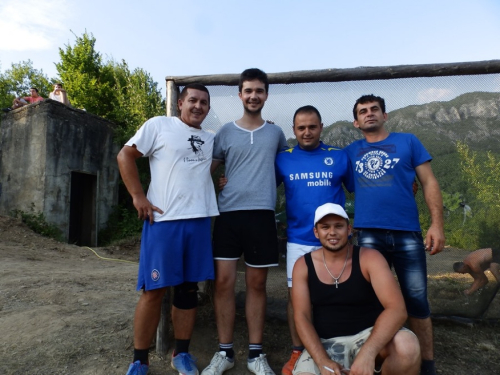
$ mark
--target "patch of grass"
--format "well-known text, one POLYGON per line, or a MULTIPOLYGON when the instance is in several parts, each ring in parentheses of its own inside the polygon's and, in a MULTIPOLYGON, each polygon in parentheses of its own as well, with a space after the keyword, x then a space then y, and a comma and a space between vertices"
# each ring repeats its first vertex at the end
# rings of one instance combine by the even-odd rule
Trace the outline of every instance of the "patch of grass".
POLYGON ((99 232, 99 245, 102 246, 108 245, 117 241, 133 237, 139 237, 141 233, 144 221, 137 219, 137 211, 133 208, 128 208, 123 205, 118 206, 115 206, 108 219, 107 226, 99 232))
POLYGON ((22 222, 26 224, 30 229, 39 234, 56 240, 62 242, 65 240, 60 229, 54 224, 48 223, 43 213, 35 210, 35 205, 32 201, 30 208, 30 211, 28 212, 21 210, 16 209, 11 211, 11 215, 16 218, 20 218, 22 222))

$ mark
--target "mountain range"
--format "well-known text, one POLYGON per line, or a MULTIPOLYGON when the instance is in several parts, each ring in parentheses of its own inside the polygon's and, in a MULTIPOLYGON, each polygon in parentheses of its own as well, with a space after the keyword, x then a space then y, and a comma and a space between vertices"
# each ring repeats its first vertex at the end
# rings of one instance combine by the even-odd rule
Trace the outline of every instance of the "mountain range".
MULTIPOLYGON (((388 113, 388 120, 385 125, 390 132, 401 132, 412 133, 417 136, 434 158, 431 164, 442 189, 450 193, 457 192, 465 193, 466 187, 460 171, 460 161, 456 147, 458 141, 465 142, 471 150, 481 152, 490 151, 496 154, 500 154, 500 93, 484 92, 471 92, 459 96, 449 101, 443 102, 435 102, 419 105, 413 105, 395 110, 388 113)), ((344 147, 355 140, 363 138, 361 132, 353 126, 353 122, 339 121, 324 127, 322 138, 324 143, 340 147, 344 147)), ((296 144, 296 139, 289 139, 290 144, 296 144)))

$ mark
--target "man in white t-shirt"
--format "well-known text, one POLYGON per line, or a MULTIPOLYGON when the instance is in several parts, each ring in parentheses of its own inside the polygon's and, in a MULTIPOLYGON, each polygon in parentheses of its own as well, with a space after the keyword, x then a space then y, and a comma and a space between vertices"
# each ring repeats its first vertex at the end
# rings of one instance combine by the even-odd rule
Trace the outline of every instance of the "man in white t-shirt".
POLYGON ((49 99, 51 99, 62 103, 66 105, 70 105, 70 102, 67 96, 67 93, 65 89, 63 89, 62 83, 58 83, 60 82, 54 84, 54 90, 49 95, 49 99))
POLYGON ((206 86, 191 83, 182 90, 178 102, 180 118, 160 116, 148 120, 126 144, 117 156, 122 178, 133 200, 139 219, 144 220, 141 248, 137 289, 143 291, 136 308, 134 323, 134 359, 126 375, 145 375, 148 370, 148 351, 157 328, 161 312, 161 303, 167 287, 174 286, 172 315, 175 343, 171 365, 181 374, 198 375, 198 371, 188 350, 196 316, 198 282, 214 278, 214 271, 211 241, 211 216, 217 216, 218 212, 214 188, 210 173, 214 140, 214 134, 202 130, 201 125, 210 110, 210 97, 206 86), (149 158, 151 181, 146 197, 139 178, 136 159, 143 156, 149 158))

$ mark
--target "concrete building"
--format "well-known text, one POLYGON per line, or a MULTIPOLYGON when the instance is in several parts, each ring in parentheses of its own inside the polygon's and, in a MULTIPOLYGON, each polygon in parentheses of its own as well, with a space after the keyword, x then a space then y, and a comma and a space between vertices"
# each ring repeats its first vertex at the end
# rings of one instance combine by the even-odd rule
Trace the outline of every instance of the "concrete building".
POLYGON ((35 213, 39 211, 44 214, 47 221, 59 227, 68 242, 83 245, 96 246, 98 231, 105 225, 113 205, 117 204, 119 173, 116 158, 119 147, 113 143, 113 123, 79 109, 75 109, 51 100, 46 100, 1 115, 0 132, 0 214, 9 215, 12 210, 30 211, 34 204, 35 213))

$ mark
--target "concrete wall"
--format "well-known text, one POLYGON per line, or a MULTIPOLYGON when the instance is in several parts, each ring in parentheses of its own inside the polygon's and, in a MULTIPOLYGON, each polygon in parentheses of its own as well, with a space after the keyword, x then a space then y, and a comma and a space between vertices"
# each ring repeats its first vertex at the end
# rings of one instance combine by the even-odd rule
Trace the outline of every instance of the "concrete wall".
POLYGON ((97 185, 95 205, 92 209, 95 213, 97 230, 102 228, 106 222, 112 206, 117 203, 119 170, 115 158, 120 146, 113 144, 112 123, 98 117, 51 100, 46 100, 2 115, 0 127, 0 214, 6 215, 13 209, 29 211, 32 203, 36 204, 34 210, 43 212, 48 222, 56 224, 68 240, 70 216, 71 196, 71 172, 78 172, 97 176, 97 185))

